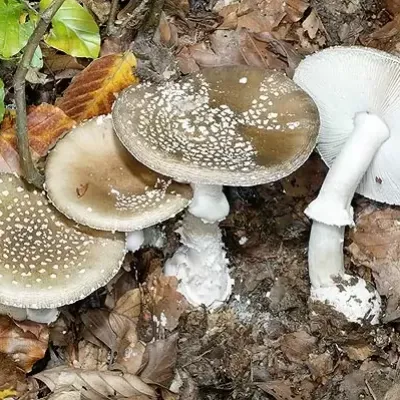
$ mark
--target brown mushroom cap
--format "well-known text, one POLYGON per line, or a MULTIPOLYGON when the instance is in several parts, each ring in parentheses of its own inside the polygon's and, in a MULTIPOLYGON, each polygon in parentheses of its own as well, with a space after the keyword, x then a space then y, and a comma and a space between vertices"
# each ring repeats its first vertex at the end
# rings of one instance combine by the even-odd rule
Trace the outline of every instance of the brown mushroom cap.
POLYGON ((49 154, 46 165, 46 187, 50 200, 59 211, 77 222, 97 229, 113 231, 130 231, 142 229, 156 224, 174 216, 188 205, 193 193, 189 185, 179 184, 149 169, 135 159, 122 145, 113 131, 111 115, 94 118, 75 128, 58 143, 53 151, 49 154))
POLYGON ((49 203, 44 192, 39 192, 25 185, 17 175, 1 173, 0 178, 0 304, 23 308, 54 308, 80 300, 108 282, 118 271, 125 254, 125 239, 123 234, 112 234, 108 232, 95 231, 88 228, 78 227, 52 207, 49 203))
POLYGON ((281 73, 247 66, 230 66, 228 67, 210 68, 176 82, 169 82, 158 86, 146 83, 125 89, 115 102, 112 114, 114 127, 118 136, 127 149, 141 162, 156 171, 172 177, 177 180, 200 184, 210 184, 248 186, 275 181, 288 175, 302 165, 315 147, 319 125, 318 109, 312 99, 291 80, 281 73))

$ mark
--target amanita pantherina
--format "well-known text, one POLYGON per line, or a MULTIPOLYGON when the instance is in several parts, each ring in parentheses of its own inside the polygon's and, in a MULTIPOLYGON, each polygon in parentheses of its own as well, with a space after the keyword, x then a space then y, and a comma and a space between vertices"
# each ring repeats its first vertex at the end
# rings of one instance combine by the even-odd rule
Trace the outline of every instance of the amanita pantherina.
POLYGON ((180 280, 180 290, 193 305, 217 306, 230 295, 232 282, 230 278, 220 232, 217 222, 225 218, 229 211, 229 205, 222 191, 222 185, 251 186, 275 181, 289 174, 303 164, 314 148, 319 124, 317 108, 311 98, 282 73, 244 66, 210 68, 176 82, 169 82, 158 86, 146 83, 126 89, 116 101, 112 112, 114 127, 120 140, 138 160, 153 170, 171 177, 180 182, 190 182, 194 189, 194 198, 192 203, 179 231, 184 245, 165 265, 165 274, 176 275, 180 280), (204 222, 215 223, 208 227, 204 222))
POLYGON ((192 191, 189 185, 179 184, 149 169, 135 159, 122 145, 114 133, 110 115, 95 118, 84 123, 75 128, 62 139, 50 153, 47 159, 45 188, 53 205, 61 212, 78 223, 100 230, 129 232, 127 239, 128 250, 133 251, 140 247, 144 239, 142 229, 152 226, 176 215, 188 205, 192 196, 192 191))
MULTIPOLYGON (((44 193, 28 187, 17 175, 2 173, 0 177, 0 304, 27 310, 27 315, 30 319, 45 322, 43 318, 46 314, 50 318, 55 315, 55 308, 78 301, 107 283, 118 271, 125 254, 125 242, 123 234, 113 234, 80 227, 66 218, 50 205, 44 193)), ((17 310, 16 318, 21 320, 24 316, 22 310, 17 310)), ((14 315, 12 308, 3 310, 1 306, 2 312, 14 315)))
POLYGON ((293 80, 314 98, 320 112, 321 122, 318 143, 318 149, 322 158, 330 168, 318 197, 309 206, 305 212, 313 220, 309 248, 309 270, 312 288, 311 292, 312 298, 325 301, 344 314, 351 321, 361 323, 365 316, 373 323, 377 323, 380 310, 380 297, 376 291, 368 287, 363 279, 345 274, 343 252, 344 230, 346 225, 353 225, 353 211, 351 203, 355 191, 371 199, 391 204, 400 204, 400 187, 399 158, 397 151, 400 141, 400 58, 372 49, 357 47, 334 47, 319 52, 308 57, 299 64, 293 80))

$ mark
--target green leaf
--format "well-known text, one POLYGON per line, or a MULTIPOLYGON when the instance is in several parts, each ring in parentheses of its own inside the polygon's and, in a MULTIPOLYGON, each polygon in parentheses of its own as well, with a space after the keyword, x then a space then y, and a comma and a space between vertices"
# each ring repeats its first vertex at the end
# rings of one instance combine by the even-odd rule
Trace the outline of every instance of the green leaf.
POLYGON ((34 28, 33 23, 26 20, 27 14, 24 5, 19 0, 0 0, 0 57, 8 59, 18 53, 26 44, 34 28))
POLYGON ((38 46, 34 53, 33 57, 30 64, 31 67, 37 69, 41 69, 43 66, 43 57, 42 52, 40 46, 38 46))
MULTIPOLYGON (((100 49, 100 39, 99 28, 90 13, 75 0, 66 0, 57 12, 52 20, 52 28, 45 39, 46 44, 73 56, 78 57, 98 58, 100 49)), ((40 9, 44 10, 51 4, 51 0, 40 0, 40 9)))
POLYGON ((0 78, 0 123, 3 119, 5 110, 4 101, 5 92, 4 89, 4 84, 2 80, 0 78))

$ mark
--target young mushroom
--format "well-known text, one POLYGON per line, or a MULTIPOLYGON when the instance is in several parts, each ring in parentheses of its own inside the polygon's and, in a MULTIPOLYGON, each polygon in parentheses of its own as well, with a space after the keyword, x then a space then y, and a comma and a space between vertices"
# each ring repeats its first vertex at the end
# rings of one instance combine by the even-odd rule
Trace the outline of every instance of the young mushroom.
POLYGON ((13 316, 17 319, 23 319, 25 310, 28 318, 41 322, 51 322, 57 314, 56 308, 82 299, 106 283, 117 273, 125 255, 125 244, 124 235, 96 231, 78 226, 66 218, 50 205, 44 193, 28 187, 17 175, 1 173, 0 178, 0 294, 0 312, 13 316))
POLYGON ((114 105, 112 114, 115 131, 121 141, 134 157, 153 170, 171 177, 178 181, 191 183, 194 190, 194 199, 188 210, 192 215, 186 216, 180 229, 183 246, 165 265, 165 274, 178 276, 181 280, 179 289, 195 306, 201 303, 211 307, 218 305, 229 297, 232 286, 218 223, 229 213, 229 205, 222 191, 223 185, 240 186, 251 186, 276 181, 288 175, 303 164, 314 148, 319 124, 317 108, 311 98, 287 77, 281 73, 247 66, 231 66, 218 68, 210 68, 176 82, 169 82, 158 86, 146 83, 129 88, 120 94, 114 105), (205 222, 215 224, 208 227, 205 222))
POLYGON ((130 232, 127 236, 127 248, 133 251, 140 247, 144 239, 142 229, 152 226, 176 215, 189 204, 192 194, 190 186, 177 183, 149 169, 137 161, 121 144, 113 131, 111 115, 94 118, 75 128, 63 138, 48 155, 45 171, 46 179, 45 186, 50 200, 57 209, 71 219, 81 224, 100 230, 130 232))
POLYGON ((302 61, 295 72, 294 81, 306 91, 315 101, 320 112, 321 124, 317 148, 322 158, 330 168, 317 199, 310 204, 305 212, 313 220, 309 248, 309 271, 312 288, 311 292, 312 298, 325 301, 343 314, 351 321, 361 323, 365 317, 373 323, 377 323, 380 311, 380 298, 377 292, 368 286, 363 279, 345 274, 343 253, 344 231, 346 225, 353 225, 353 211, 351 204, 355 191, 371 199, 391 204, 400 204, 400 177, 397 164, 397 148, 400 129, 399 114, 400 96, 400 59, 384 52, 372 49, 359 47, 334 47, 315 53, 302 61))

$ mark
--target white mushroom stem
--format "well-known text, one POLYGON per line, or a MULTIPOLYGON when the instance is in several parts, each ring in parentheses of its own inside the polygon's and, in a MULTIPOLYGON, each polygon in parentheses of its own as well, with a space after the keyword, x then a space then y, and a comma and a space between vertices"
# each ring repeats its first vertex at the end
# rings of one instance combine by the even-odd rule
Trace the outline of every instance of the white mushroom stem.
POLYGON ((229 276, 228 263, 225 252, 223 248, 222 235, 217 223, 211 224, 207 223, 187 212, 178 231, 181 236, 181 241, 183 245, 176 252, 173 257, 166 262, 164 271, 167 276, 176 276, 179 281, 178 289, 192 305, 197 306, 204 305, 212 309, 221 305, 230 295, 233 282, 229 276))
POLYGON ((358 113, 354 120, 354 129, 328 172, 317 199, 312 202, 304 212, 314 220, 309 245, 309 271, 312 287, 316 288, 327 285, 332 284, 332 276, 344 276, 343 255, 344 225, 353 225, 353 213, 351 202, 355 191, 378 149, 390 136, 389 130, 385 123, 377 116, 369 113, 358 113))
POLYGON ((353 225, 353 212, 351 204, 355 191, 365 173, 379 148, 390 136, 389 129, 383 120, 376 115, 365 112, 361 113, 357 113, 354 119, 354 129, 343 147, 333 163, 327 175, 317 198, 307 208, 305 212, 311 219, 331 225, 340 226, 353 225))
POLYGON ((143 230, 139 230, 135 231, 129 232, 126 235, 126 247, 128 251, 134 252, 136 251, 142 246, 145 239, 143 230))
POLYGON ((388 127, 378 116, 367 113, 358 113, 354 120, 354 129, 329 171, 317 199, 311 203, 305 212, 313 221, 309 245, 309 272, 311 284, 311 297, 315 300, 325 301, 347 317, 349 321, 361 323, 365 317, 369 318, 372 323, 377 323, 380 310, 380 298, 377 292, 368 287, 365 281, 358 277, 352 277, 345 274, 344 265, 343 247, 345 226, 354 224, 351 203, 355 191, 376 153, 384 142, 389 138, 390 134, 388 127))
POLYGON ((212 223, 223 220, 229 213, 229 204, 223 191, 223 186, 218 185, 214 185, 192 184, 193 194, 193 198, 189 208, 189 212, 199 218, 206 222, 212 223))
POLYGON ((166 262, 164 270, 165 274, 177 276, 179 283, 178 289, 192 305, 197 306, 203 304, 210 308, 215 308, 221 305, 230 295, 233 282, 229 275, 228 262, 223 244, 221 231, 218 225, 218 221, 223 220, 229 213, 229 204, 223 192, 223 186, 192 184, 194 196, 188 212, 185 216, 180 227, 177 232, 181 234, 181 246, 171 259, 166 262))

